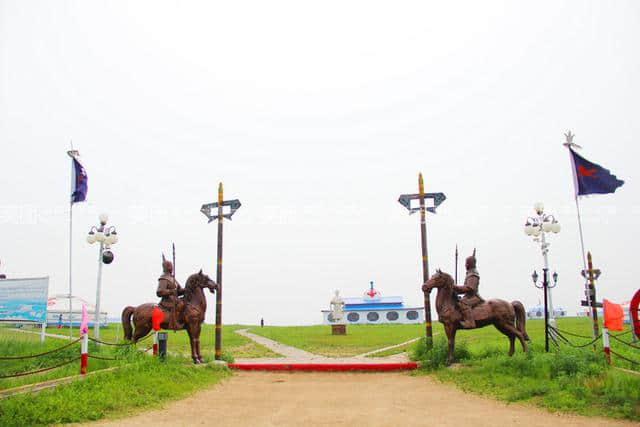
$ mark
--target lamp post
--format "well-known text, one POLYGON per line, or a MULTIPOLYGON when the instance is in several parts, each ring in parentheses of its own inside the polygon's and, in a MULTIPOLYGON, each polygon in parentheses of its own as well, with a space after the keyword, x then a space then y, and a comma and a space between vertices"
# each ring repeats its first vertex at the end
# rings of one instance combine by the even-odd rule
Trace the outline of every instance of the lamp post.
POLYGON ((548 269, 544 267, 543 272, 543 280, 540 286, 537 284, 538 276, 537 271, 533 270, 532 279, 534 283, 534 286, 540 289, 543 289, 544 295, 545 324, 545 351, 548 352, 549 350, 549 313, 548 304, 550 293, 550 289, 555 287, 557 285, 558 275, 555 271, 552 276, 555 284, 551 285, 548 280, 548 269))
POLYGON ((91 228, 87 236, 87 242, 91 244, 99 242, 98 270, 96 296, 95 314, 94 323, 94 338, 99 341, 100 313, 101 282, 102 280, 102 264, 109 264, 113 261, 114 256, 110 249, 110 246, 118 242, 118 236, 115 227, 111 226, 107 227, 108 215, 102 213, 99 217, 100 224, 91 228))
MULTIPOLYGON (((545 290, 545 331, 549 322, 555 328, 555 318, 553 308, 552 297, 550 289, 556 285, 549 287, 547 274, 549 269, 548 262, 548 253, 550 244, 546 239, 546 233, 551 232, 555 234, 559 233, 561 228, 559 223, 553 215, 544 213, 544 204, 539 202, 534 205, 535 217, 528 217, 525 224, 524 229, 526 235, 533 237, 534 242, 539 243, 543 257, 544 264, 543 271, 543 286, 545 290)), ((557 273, 554 273, 554 278, 557 279, 557 273)))

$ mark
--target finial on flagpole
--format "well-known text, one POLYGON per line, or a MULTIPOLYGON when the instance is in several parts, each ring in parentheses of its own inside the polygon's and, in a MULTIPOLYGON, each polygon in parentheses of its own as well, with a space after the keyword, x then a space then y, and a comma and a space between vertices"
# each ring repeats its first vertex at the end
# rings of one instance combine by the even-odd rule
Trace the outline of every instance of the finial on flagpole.
POLYGON ((71 149, 67 151, 67 153, 71 158, 76 159, 79 157, 79 151, 74 149, 73 146, 72 140, 70 140, 70 145, 71 149))
POLYGON ((582 147, 574 143, 573 144, 573 139, 575 136, 575 134, 571 134, 573 133, 569 130, 568 132, 564 134, 566 141, 563 145, 570 148, 571 147, 575 147, 581 149, 582 147))

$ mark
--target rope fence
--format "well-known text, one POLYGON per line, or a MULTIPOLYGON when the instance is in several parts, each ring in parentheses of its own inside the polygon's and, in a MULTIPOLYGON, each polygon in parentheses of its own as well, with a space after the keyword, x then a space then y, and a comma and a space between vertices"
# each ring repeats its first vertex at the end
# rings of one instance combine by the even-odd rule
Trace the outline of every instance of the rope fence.
POLYGON ((562 332, 563 334, 570 335, 576 337, 587 339, 593 339, 593 337, 576 334, 568 331, 561 330, 557 328, 550 325, 549 324, 549 328, 557 332, 562 332))
MULTIPOLYGON (((56 353, 68 348, 73 345, 81 341, 81 355, 64 361, 53 366, 30 371, 20 372, 4 375, 0 375, 0 379, 14 378, 46 372, 69 364, 80 360, 80 368, 81 374, 85 374, 87 370, 87 363, 88 359, 94 359, 108 361, 113 361, 124 360, 121 358, 95 355, 89 354, 88 347, 88 341, 90 340, 100 344, 121 347, 135 346, 139 343, 154 335, 151 333, 135 342, 121 343, 112 343, 89 337, 88 333, 60 347, 40 353, 21 356, 0 356, 0 360, 23 360, 46 356, 56 353)), ((145 353, 154 348, 153 345, 147 349, 141 350, 145 353)))
MULTIPOLYGON (((604 351, 607 356, 607 361, 611 364, 609 353, 635 366, 640 366, 640 362, 637 361, 624 356, 610 348, 609 337, 619 343, 634 349, 640 350, 640 346, 627 342, 620 338, 621 337, 633 331, 629 330, 615 335, 608 333, 605 328, 603 331, 605 332, 608 338, 603 340, 603 345, 604 351)), ((570 335, 587 339, 592 338, 566 331, 562 331, 550 326, 550 328, 555 332, 557 337, 565 344, 575 348, 584 348, 595 344, 598 340, 603 339, 603 334, 600 335, 586 344, 580 345, 575 344, 569 341, 563 334, 570 335)))
POLYGON ((90 337, 88 337, 88 339, 94 342, 101 344, 113 346, 119 346, 121 347, 134 345, 143 341, 147 339, 152 336, 151 332, 150 334, 148 334, 144 337, 140 339, 135 343, 133 342, 117 343, 113 343, 102 341, 98 339, 90 337))
POLYGON ((32 371, 23 372, 0 376, 0 379, 12 378, 30 375, 47 371, 55 369, 66 365, 76 361, 80 360, 81 357, 76 357, 71 359, 70 359, 59 364, 54 366, 40 369, 32 371))
POLYGON ((39 357, 54 353, 62 350, 80 341, 81 337, 75 340, 68 343, 61 347, 45 352, 37 354, 24 356, 0 356, 0 360, 19 360, 32 358, 39 357))
POLYGON ((635 361, 627 358, 612 350, 610 350, 610 353, 615 355, 615 356, 628 362, 636 366, 640 366, 640 362, 635 361))
POLYGON ((123 360, 113 357, 95 356, 97 355, 88 354, 88 358, 94 359, 105 360, 113 361, 118 360, 123 360))
POLYGON ((626 342, 619 338, 618 337, 623 334, 618 334, 620 335, 610 335, 610 337, 617 341, 630 347, 636 349, 640 349, 640 346, 635 345, 631 343, 626 342))
MULTIPOLYGON (((569 341, 563 334, 568 332, 564 331, 560 331, 556 328, 552 326, 548 327, 553 330, 556 334, 564 343, 574 348, 584 348, 593 345, 602 338, 602 334, 599 334, 596 338, 585 344, 581 345, 574 344, 569 341)), ((590 339, 591 337, 580 336, 576 334, 568 333, 570 335, 578 336, 583 338, 590 339)))

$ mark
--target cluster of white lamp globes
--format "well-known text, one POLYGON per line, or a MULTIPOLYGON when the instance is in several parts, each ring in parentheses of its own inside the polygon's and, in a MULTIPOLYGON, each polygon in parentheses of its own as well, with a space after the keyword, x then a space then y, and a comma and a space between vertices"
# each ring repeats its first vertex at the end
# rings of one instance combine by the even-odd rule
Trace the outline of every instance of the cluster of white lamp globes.
POLYGON ((539 202, 534 205, 534 209, 539 217, 535 218, 529 217, 524 227, 525 234, 535 238, 540 236, 541 232, 548 232, 559 233, 561 228, 559 223, 553 215, 544 215, 544 207, 543 203, 539 202))
POLYGON ((106 224, 108 220, 108 215, 104 214, 99 216, 100 226, 93 226, 87 236, 87 242, 91 244, 98 242, 104 247, 101 255, 102 261, 106 264, 110 264, 113 260, 114 256, 110 250, 110 246, 118 242, 118 236, 115 227, 111 226, 107 228, 106 224))

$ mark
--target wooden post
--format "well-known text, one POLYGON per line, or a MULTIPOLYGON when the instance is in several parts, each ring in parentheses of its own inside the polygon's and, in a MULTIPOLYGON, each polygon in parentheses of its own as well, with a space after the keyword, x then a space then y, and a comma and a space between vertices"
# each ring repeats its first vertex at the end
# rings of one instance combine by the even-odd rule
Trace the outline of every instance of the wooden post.
MULTIPOLYGON (((596 280, 594 276, 595 270, 593 269, 592 256, 590 252, 588 252, 587 259, 588 264, 588 268, 587 272, 589 285, 588 284, 589 300, 591 303, 592 313, 593 329, 593 333, 594 337, 598 337, 598 331, 597 308, 596 301, 595 280, 596 280)), ((594 351, 596 347, 594 342, 594 351)))
POLYGON ((207 217, 209 224, 217 219, 218 223, 217 250, 217 263, 216 280, 217 284, 216 301, 215 328, 215 360, 221 360, 221 352, 222 340, 221 336, 222 322, 222 271, 223 249, 223 221, 225 216, 231 220, 236 210, 240 208, 241 204, 238 199, 224 201, 223 196, 223 186, 220 182, 218 190, 218 198, 217 202, 202 205, 200 211, 207 217), (230 212, 225 215, 223 211, 224 206, 230 206, 230 212))
POLYGON ((221 360, 221 350, 222 340, 221 336, 222 320, 222 267, 223 245, 223 186, 220 182, 218 192, 218 226, 217 249, 217 263, 216 280, 218 287, 216 294, 215 334, 215 360, 221 360))
MULTIPOLYGON (((419 175, 419 195, 420 217, 421 241, 422 262, 423 276, 423 283, 427 282, 429 278, 428 253, 427 246, 426 223, 426 216, 424 190, 423 178, 421 172, 419 175)), ((426 347, 429 351, 433 346, 432 327, 430 304, 430 296, 429 292, 424 292, 425 327, 426 331, 426 347)))

